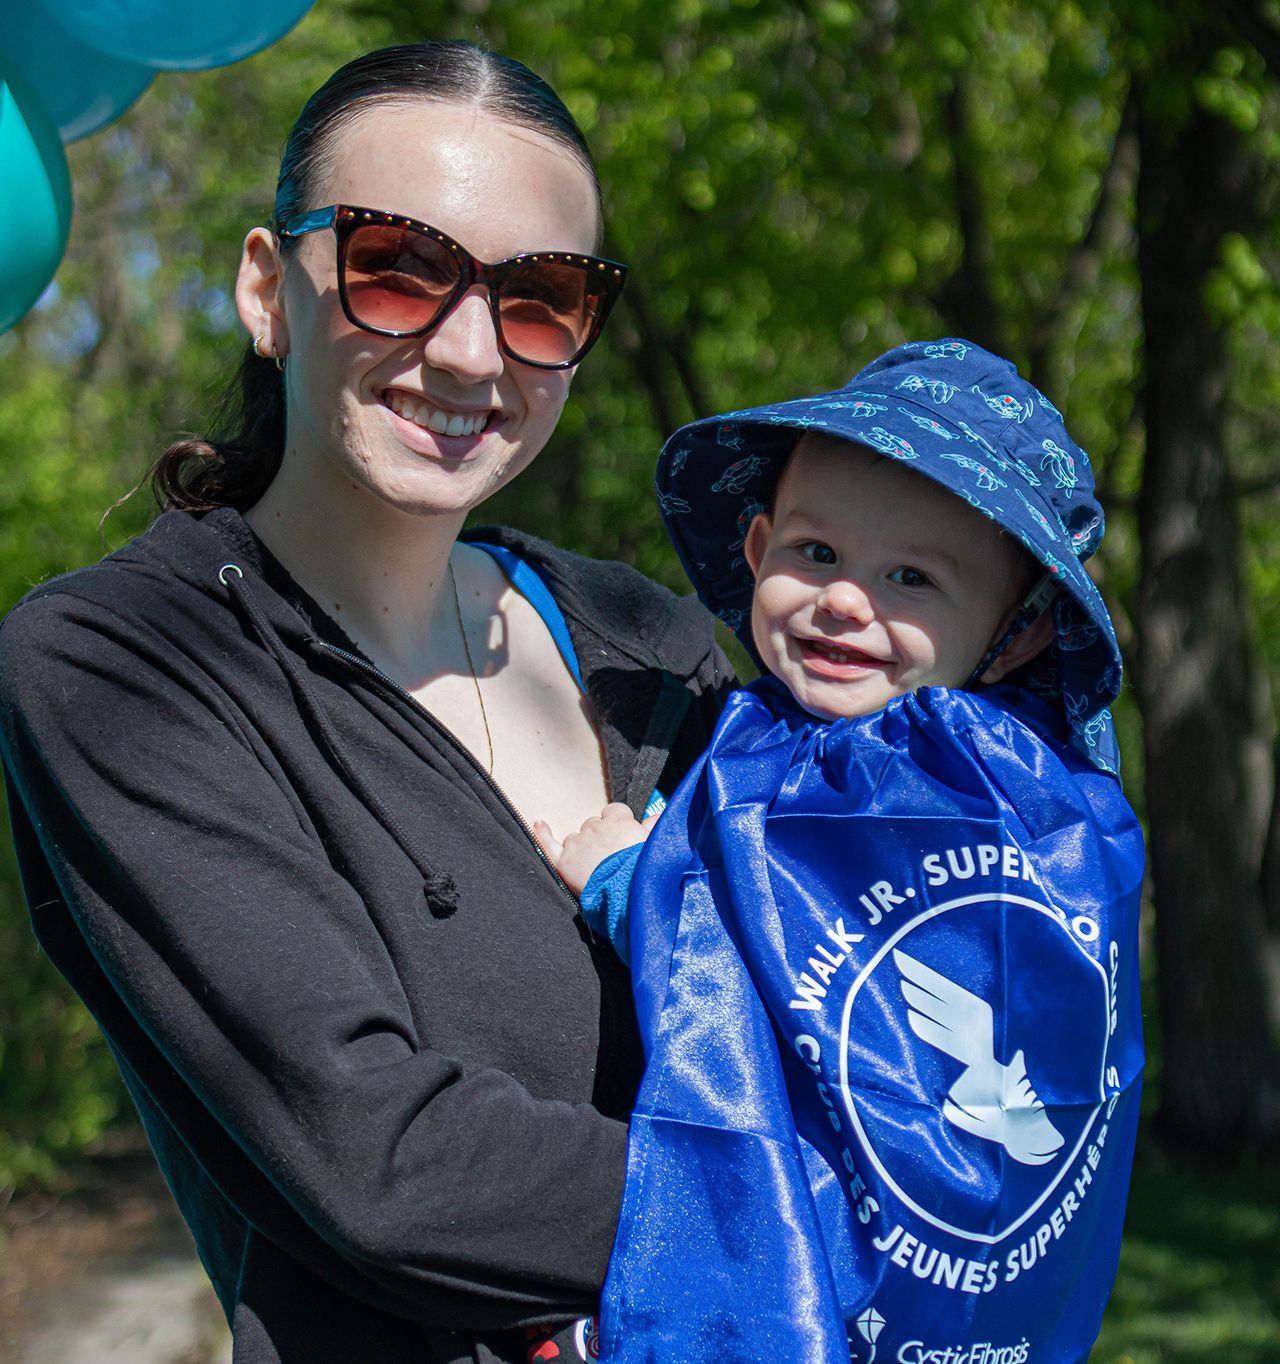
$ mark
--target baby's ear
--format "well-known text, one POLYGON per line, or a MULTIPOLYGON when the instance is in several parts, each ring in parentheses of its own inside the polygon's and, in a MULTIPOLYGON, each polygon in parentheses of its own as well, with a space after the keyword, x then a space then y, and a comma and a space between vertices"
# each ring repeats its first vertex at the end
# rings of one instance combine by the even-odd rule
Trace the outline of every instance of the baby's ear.
MULTIPOLYGON (((995 683, 1042 652, 1051 642, 1055 633, 1056 625, 1052 609, 1046 609, 1025 628, 1013 637, 1005 648, 983 673, 980 679, 983 683, 995 683)), ((1007 620, 1001 627, 1001 631, 1008 628, 1007 620)))
POLYGON ((743 553, 753 577, 758 577, 760 565, 766 552, 772 528, 771 518, 768 513, 757 513, 750 523, 743 545, 743 553))

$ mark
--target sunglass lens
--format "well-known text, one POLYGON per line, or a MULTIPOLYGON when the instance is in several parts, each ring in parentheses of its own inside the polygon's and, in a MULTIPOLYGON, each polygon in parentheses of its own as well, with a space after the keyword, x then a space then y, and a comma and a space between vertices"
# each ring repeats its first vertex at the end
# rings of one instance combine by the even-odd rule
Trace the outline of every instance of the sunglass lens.
POLYGON ((345 258, 345 287, 349 309, 360 324, 384 331, 409 332, 428 327, 450 301, 461 275, 461 265, 450 248, 424 233, 391 225, 377 223, 359 226, 348 239, 345 258))
POLYGON ((503 281, 499 293, 499 310, 503 338, 509 351, 520 358, 543 364, 558 364, 573 360, 591 339, 602 304, 603 289, 591 279, 588 269, 577 265, 543 260, 525 262, 512 268, 503 281))

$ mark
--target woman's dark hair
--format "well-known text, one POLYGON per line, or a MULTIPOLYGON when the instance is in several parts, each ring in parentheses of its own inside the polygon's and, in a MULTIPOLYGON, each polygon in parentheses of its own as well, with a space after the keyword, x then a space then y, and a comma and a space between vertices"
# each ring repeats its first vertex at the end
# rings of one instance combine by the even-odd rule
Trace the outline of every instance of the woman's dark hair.
MULTIPOLYGON (((462 41, 433 41, 390 47, 367 53, 339 69, 311 96, 290 133, 281 162, 272 225, 315 205, 311 198, 330 167, 339 135, 355 117, 372 105, 422 99, 472 106, 513 124, 531 129, 566 148, 579 160, 594 186, 599 215, 600 187, 589 149, 574 119, 550 85, 518 61, 462 41)), ((155 462, 148 477, 160 508, 202 511, 225 505, 246 510, 264 493, 279 468, 285 444, 285 393, 283 376, 270 358, 262 358, 247 344, 234 381, 224 397, 211 439, 185 439, 170 446, 155 462)), ((280 239, 281 250, 292 248, 294 239, 280 239)))

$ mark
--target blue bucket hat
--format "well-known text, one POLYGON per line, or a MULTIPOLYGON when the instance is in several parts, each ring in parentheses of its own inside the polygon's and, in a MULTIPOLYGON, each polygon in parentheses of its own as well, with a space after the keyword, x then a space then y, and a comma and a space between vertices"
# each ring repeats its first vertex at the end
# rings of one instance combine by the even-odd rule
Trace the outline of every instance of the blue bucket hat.
POLYGON ((1017 539, 1046 570, 1038 601, 1049 596, 1057 632, 1050 647, 1010 677, 1060 707, 1076 747, 1101 770, 1118 773, 1118 754, 1109 708, 1119 691, 1123 666, 1104 600, 1082 565, 1102 539, 1105 518, 1094 494, 1089 456, 1068 435, 1060 413, 1037 389, 1019 377, 1013 364, 963 339, 902 344, 874 361, 839 390, 702 419, 678 430, 664 445, 657 468, 658 502, 668 533, 696 593, 759 660, 749 631, 753 578, 742 551, 750 520, 771 505, 779 476, 799 437, 809 431, 856 443, 906 464, 950 490, 1017 539))

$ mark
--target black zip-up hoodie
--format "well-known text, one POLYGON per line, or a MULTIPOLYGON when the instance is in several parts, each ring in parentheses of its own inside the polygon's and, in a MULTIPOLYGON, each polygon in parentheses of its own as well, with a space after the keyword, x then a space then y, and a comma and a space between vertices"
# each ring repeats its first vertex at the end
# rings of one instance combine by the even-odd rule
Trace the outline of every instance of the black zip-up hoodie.
MULTIPOLYGON (((0 718, 15 840, 37 938, 101 1024, 236 1335, 236 1361, 522 1361, 524 1324, 591 1311, 609 1258, 623 1182, 627 1114, 641 1067, 628 979, 609 949, 596 944, 518 815, 468 754, 409 696, 379 674, 274 561, 235 512, 172 513, 102 563, 35 588, 0 629, 0 718)), ((537 566, 565 613, 605 751, 610 795, 640 810, 655 785, 669 792, 706 743, 730 677, 703 610, 620 565, 590 561, 511 531, 485 532, 537 566)))

